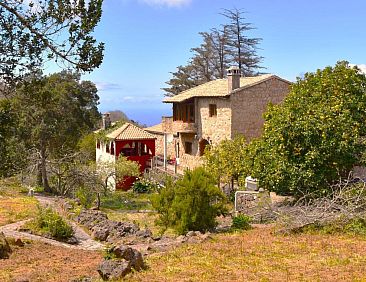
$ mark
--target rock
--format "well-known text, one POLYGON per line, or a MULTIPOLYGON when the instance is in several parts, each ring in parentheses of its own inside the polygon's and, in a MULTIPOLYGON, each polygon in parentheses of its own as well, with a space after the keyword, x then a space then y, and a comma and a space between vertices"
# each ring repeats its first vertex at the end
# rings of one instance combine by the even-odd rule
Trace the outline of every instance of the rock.
POLYGON ((188 232, 187 232, 186 236, 189 237, 196 236, 195 233, 195 231, 190 231, 188 232))
POLYGON ((96 210, 82 210, 78 217, 77 216, 77 221, 85 226, 90 229, 97 224, 106 220, 108 220, 108 218, 106 214, 100 211, 96 210))
POLYGON ((9 258, 10 252, 11 254, 11 249, 7 241, 3 232, 1 232, 0 235, 0 259, 1 259, 9 258))
POLYGON ((138 250, 122 245, 112 248, 113 255, 114 254, 117 258, 121 258, 125 260, 130 262, 130 266, 136 270, 138 271, 143 269, 146 267, 145 266, 142 255, 138 250))
POLYGON ((93 239, 99 240, 101 241, 105 241, 109 235, 110 234, 110 230, 106 226, 102 225, 96 225, 91 229, 92 233, 91 235, 93 239))
POLYGON ((122 278, 132 271, 131 270, 130 262, 121 260, 104 260, 99 266, 97 270, 99 274, 103 280, 118 279, 122 278))
POLYGON ((73 236, 71 237, 66 240, 66 243, 73 245, 77 245, 79 242, 77 238, 73 236))
POLYGON ((136 236, 144 238, 151 238, 153 235, 150 229, 146 229, 144 230, 140 230, 136 232, 136 236))
POLYGON ((186 242, 187 241, 187 237, 183 235, 181 235, 177 237, 176 240, 177 242, 182 243, 186 242))
POLYGON ((21 247, 23 247, 25 245, 23 241, 19 238, 17 238, 14 242, 15 245, 21 247))

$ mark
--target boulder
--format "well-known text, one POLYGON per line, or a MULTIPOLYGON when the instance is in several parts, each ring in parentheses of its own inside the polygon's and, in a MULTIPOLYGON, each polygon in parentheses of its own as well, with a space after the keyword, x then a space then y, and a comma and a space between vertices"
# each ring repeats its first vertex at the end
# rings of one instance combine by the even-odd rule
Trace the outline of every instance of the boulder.
POLYGON ((120 279, 127 275, 127 274, 131 272, 131 269, 130 262, 121 260, 104 260, 99 266, 97 270, 99 274, 103 280, 118 279, 120 279))
POLYGON ((4 259, 9 258, 10 252, 11 254, 11 249, 7 241, 3 232, 0 232, 0 259, 4 259))
POLYGON ((85 225, 86 227, 90 229, 95 225, 106 220, 108 220, 108 218, 106 214, 100 211, 96 210, 82 210, 77 218, 78 223, 85 225))
POLYGON ((153 235, 151 230, 149 229, 143 229, 145 230, 140 230, 136 232, 136 236, 144 238, 152 238, 153 235))
POLYGON ((138 271, 143 269, 146 267, 145 266, 142 255, 138 250, 122 245, 111 248, 112 249, 112 253, 117 257, 115 258, 124 259, 130 262, 131 269, 132 268, 133 268, 138 271))

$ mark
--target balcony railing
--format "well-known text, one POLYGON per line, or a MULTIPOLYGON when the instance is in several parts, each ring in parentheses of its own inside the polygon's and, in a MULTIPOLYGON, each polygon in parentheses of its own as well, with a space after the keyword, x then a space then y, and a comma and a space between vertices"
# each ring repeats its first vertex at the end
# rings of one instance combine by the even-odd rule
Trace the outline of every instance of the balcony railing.
POLYGON ((174 121, 173 124, 173 130, 176 132, 192 133, 196 133, 197 131, 197 126, 195 123, 191 123, 180 121, 174 121))

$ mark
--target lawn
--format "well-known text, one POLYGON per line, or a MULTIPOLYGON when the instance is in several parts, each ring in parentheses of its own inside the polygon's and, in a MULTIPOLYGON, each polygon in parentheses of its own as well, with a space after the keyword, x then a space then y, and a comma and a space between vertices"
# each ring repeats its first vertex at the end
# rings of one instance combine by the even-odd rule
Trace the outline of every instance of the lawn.
POLYGON ((37 209, 36 206, 38 202, 35 198, 25 196, 11 197, 5 196, 0 196, 0 226, 15 222, 26 219, 34 217, 37 209))
POLYGON ((96 270, 98 265, 102 260, 102 256, 101 252, 77 250, 53 246, 37 242, 33 242, 22 247, 17 247, 12 245, 13 252, 9 259, 1 260, 0 265, 0 281, 8 282, 13 281, 58 281, 62 282, 86 276, 91 277, 98 278, 99 276, 96 270))
POLYGON ((306 234, 287 236, 273 235, 270 226, 239 233, 215 235, 213 239, 204 243, 195 245, 184 245, 166 253, 152 255, 147 258, 148 270, 143 272, 130 275, 127 281, 366 281, 366 237, 356 237, 336 235, 314 235, 306 234))

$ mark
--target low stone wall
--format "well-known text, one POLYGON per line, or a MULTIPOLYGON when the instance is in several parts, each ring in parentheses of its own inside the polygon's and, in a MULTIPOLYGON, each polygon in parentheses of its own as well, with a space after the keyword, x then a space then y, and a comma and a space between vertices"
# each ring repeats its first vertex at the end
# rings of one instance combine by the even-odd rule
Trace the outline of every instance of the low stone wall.
POLYGON ((235 194, 235 214, 245 214, 251 217, 256 222, 261 222, 269 220, 270 217, 272 217, 271 199, 269 191, 237 191, 235 194))

